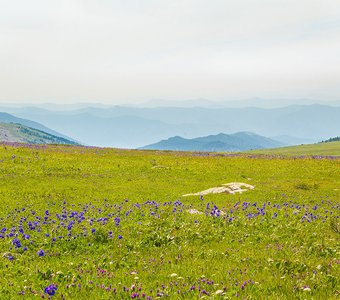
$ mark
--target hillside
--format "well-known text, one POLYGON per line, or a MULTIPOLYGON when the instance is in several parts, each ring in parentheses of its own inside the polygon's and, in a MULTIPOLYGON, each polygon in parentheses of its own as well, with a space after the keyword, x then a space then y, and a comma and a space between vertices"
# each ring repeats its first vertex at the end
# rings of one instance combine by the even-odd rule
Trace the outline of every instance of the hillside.
POLYGON ((306 155, 310 156, 321 155, 326 156, 324 155, 335 156, 340 156, 340 141, 335 141, 333 142, 311 144, 296 146, 292 146, 273 149, 269 149, 259 150, 249 151, 252 153, 264 154, 291 155, 306 155))
POLYGON ((258 149, 278 147, 282 146, 283 144, 274 140, 253 133, 245 132, 234 133, 229 135, 221 133, 216 135, 212 135, 191 139, 186 139, 178 136, 163 140, 157 143, 142 147, 139 149, 162 150, 192 151, 224 152, 222 151, 243 151, 251 149, 258 149))
POLYGON ((326 142, 333 142, 340 141, 340 137, 338 136, 336 137, 330 138, 322 142, 328 143, 326 142))
POLYGON ((5 112, 0 112, 0 123, 12 123, 19 124, 42 131, 51 135, 62 138, 68 140, 72 140, 72 139, 64 135, 45 126, 37 122, 22 118, 20 118, 5 112))
POLYGON ((62 144, 77 145, 77 143, 73 141, 47 133, 43 131, 29 127, 20 124, 12 123, 0 123, 0 142, 13 142, 35 144, 62 144))

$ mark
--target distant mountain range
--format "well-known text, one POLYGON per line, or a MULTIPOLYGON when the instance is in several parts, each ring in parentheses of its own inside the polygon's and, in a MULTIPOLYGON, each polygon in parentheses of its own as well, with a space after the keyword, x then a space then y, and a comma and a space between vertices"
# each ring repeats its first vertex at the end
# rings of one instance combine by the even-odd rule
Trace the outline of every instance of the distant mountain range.
MULTIPOLYGON (((116 106, 147 108, 167 107, 188 108, 198 107, 205 108, 244 108, 248 107, 267 108, 267 109, 284 107, 294 105, 305 105, 318 104, 334 106, 340 106, 340 100, 325 100, 319 101, 314 99, 302 98, 294 98, 296 99, 288 98, 269 98, 251 97, 253 98, 239 99, 226 99, 217 101, 203 98, 183 99, 180 100, 158 99, 157 98, 142 102, 136 102, 128 104, 116 104, 116 106)), ((37 107, 49 110, 62 111, 68 111, 87 108, 87 107, 108 108, 112 107, 113 105, 108 104, 85 102, 81 102, 70 104, 64 104, 50 103, 46 103, 34 104, 33 103, 25 105, 29 107, 37 107)), ((1 107, 16 107, 18 108, 23 107, 23 104, 17 103, 3 103, 1 107)))
POLYGON ((0 123, 0 142, 14 142, 34 144, 62 144, 77 145, 77 143, 67 139, 47 133, 46 132, 19 124, 13 123, 0 123))
MULTIPOLYGON (((254 98, 234 100, 214 101, 202 98, 178 101, 174 100, 154 99, 134 106, 145 107, 193 107, 216 108, 243 108, 247 107, 268 108, 278 108, 286 106, 295 105, 306 105, 315 104, 319 102, 311 99, 274 99, 258 98, 254 98)), ((340 100, 336 101, 322 101, 323 105, 340 106, 340 100)))
POLYGON ((4 110, 21 118, 33 120, 55 130, 65 136, 69 136, 82 143, 88 145, 127 148, 136 148, 155 143, 173 136, 180 136, 186 139, 211 135, 221 132, 227 133, 248 131, 264 136, 269 137, 286 145, 294 145, 318 142, 339 134, 340 128, 340 107, 324 105, 293 105, 284 107, 268 109, 252 107, 238 108, 173 107, 131 107, 123 106, 101 107, 84 107, 77 109, 70 109, 54 111, 35 107, 0 107, 0 111, 4 110))
POLYGON ((190 139, 187 139, 177 136, 161 141, 160 142, 142 147, 139 149, 162 150, 191 151, 198 151, 221 152, 228 151, 228 152, 252 150, 253 149, 260 149, 280 147, 285 145, 277 141, 249 132, 241 132, 233 134, 226 134, 220 133, 220 134, 190 139))

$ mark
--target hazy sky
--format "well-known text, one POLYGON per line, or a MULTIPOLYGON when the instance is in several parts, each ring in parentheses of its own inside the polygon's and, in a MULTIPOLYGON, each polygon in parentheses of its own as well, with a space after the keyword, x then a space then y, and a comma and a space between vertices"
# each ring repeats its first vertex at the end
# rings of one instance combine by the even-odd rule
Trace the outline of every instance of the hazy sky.
POLYGON ((322 100, 338 100, 340 95, 340 0, 88 0, 0 0, 0 102, 49 102, 66 103, 79 102, 126 103, 157 98, 178 100, 182 99, 205 98, 212 100, 228 100, 254 97, 277 98, 308 98, 322 100))

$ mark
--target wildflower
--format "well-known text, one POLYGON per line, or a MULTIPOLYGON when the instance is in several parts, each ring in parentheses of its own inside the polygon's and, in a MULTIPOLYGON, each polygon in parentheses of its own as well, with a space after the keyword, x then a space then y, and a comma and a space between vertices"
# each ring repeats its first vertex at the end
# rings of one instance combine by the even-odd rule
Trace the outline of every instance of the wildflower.
POLYGON ((45 256, 45 253, 41 248, 37 253, 39 257, 45 256))
POLYGON ((44 293, 45 293, 51 296, 55 295, 56 289, 57 291, 57 286, 53 284, 52 284, 48 286, 44 289, 44 293))
POLYGON ((115 218, 114 221, 115 221, 115 225, 118 226, 119 226, 121 219, 119 218, 115 218))
POLYGON ((11 261, 14 260, 14 255, 13 257, 10 253, 7 258, 9 258, 7 259, 11 261))
POLYGON ((20 240, 16 238, 14 238, 12 242, 12 243, 15 247, 16 248, 21 248, 22 245, 21 244, 20 240))

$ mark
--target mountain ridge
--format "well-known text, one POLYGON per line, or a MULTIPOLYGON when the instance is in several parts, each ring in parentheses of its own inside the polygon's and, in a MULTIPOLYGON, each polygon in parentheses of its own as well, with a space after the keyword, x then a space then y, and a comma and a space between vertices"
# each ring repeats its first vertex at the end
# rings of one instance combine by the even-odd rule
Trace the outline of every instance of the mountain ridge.
POLYGON ((75 145, 79 145, 79 144, 70 140, 57 136, 53 135, 37 129, 33 128, 17 123, 0 123, 0 142, 20 143, 37 144, 52 144, 75 145))
POLYGON ((215 135, 211 135, 189 139, 184 138, 180 136, 175 136, 159 142, 141 147, 138 149, 149 150, 163 150, 186 151, 197 151, 218 152, 222 152, 229 151, 227 152, 244 151, 254 149, 260 149, 280 147, 284 146, 284 144, 266 137, 261 136, 251 132, 239 132, 231 134, 220 133, 215 135))
POLYGON ((15 116, 6 112, 1 112, 0 110, 0 123, 10 123, 19 124, 35 129, 39 130, 54 136, 58 137, 78 143, 79 142, 77 142, 71 138, 56 131, 49 128, 44 125, 37 122, 31 120, 18 117, 15 116))

